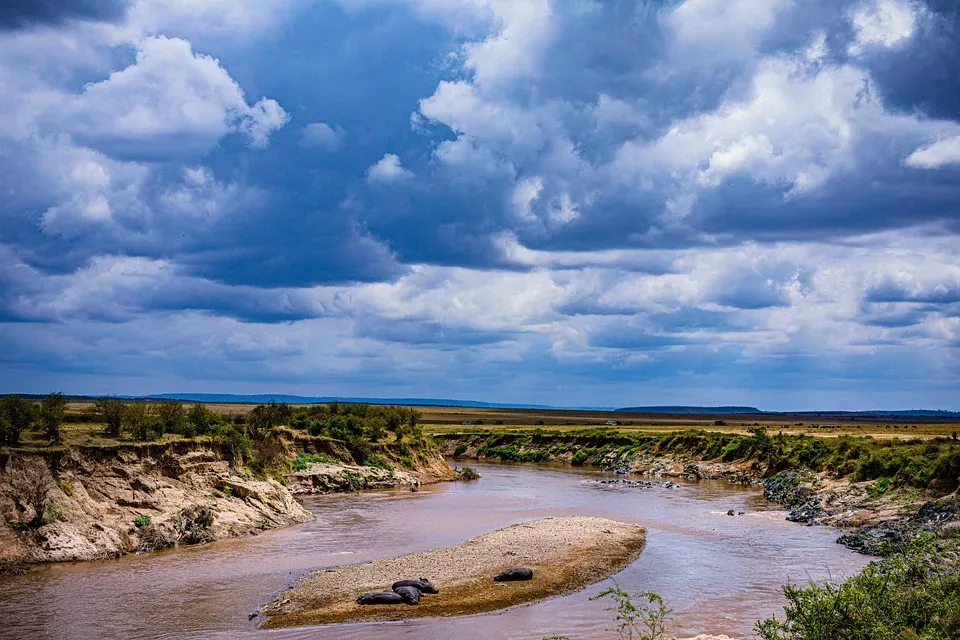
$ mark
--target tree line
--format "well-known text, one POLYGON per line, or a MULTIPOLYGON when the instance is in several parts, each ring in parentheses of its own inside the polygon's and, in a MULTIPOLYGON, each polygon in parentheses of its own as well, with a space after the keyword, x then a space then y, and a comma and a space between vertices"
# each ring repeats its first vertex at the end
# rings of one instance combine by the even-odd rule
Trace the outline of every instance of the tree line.
POLYGON ((15 395, 8 395, 0 398, 0 446, 18 446, 23 432, 31 429, 40 432, 53 444, 61 441, 61 428, 66 416, 66 400, 61 392, 49 394, 38 402, 32 402, 15 395))

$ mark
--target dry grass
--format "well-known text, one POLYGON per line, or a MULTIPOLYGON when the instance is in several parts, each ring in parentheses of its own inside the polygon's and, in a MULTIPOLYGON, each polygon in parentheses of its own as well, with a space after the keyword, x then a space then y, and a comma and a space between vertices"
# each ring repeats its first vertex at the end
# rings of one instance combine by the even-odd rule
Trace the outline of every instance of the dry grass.
MULTIPOLYGON (((788 435, 807 435, 830 437, 845 435, 866 436, 882 439, 928 439, 960 432, 960 422, 898 421, 841 416, 825 413, 817 417, 802 415, 765 416, 748 414, 730 416, 643 414, 597 411, 522 409, 500 409, 452 407, 418 407, 426 431, 433 433, 468 433, 473 430, 487 432, 525 432, 540 428, 552 431, 577 431, 605 426, 605 422, 613 420, 621 424, 610 428, 623 433, 667 433, 692 429, 747 435, 749 426, 762 425, 772 432, 783 432, 788 435)), ((126 438, 112 439, 103 435, 104 424, 76 421, 90 411, 94 401, 76 401, 68 403, 68 423, 63 426, 63 443, 102 446, 132 441, 126 438)), ((257 405, 246 403, 207 403, 207 409, 224 415, 233 416, 246 414, 257 405)), ((45 447, 46 443, 38 433, 24 432, 22 439, 24 447, 45 447)))
POLYGON ((493 611, 573 592, 609 576, 624 568, 641 553, 645 539, 644 527, 598 518, 552 518, 507 527, 473 539, 457 546, 357 565, 344 566, 316 572, 301 580, 263 612, 270 616, 264 626, 270 628, 361 621, 461 616, 493 611), (364 592, 384 589, 397 579, 421 577, 429 577, 440 590, 439 595, 425 595, 418 606, 392 605, 357 605, 354 600, 364 592), (528 566, 534 570, 534 579, 526 582, 495 583, 492 576, 512 566, 528 566))

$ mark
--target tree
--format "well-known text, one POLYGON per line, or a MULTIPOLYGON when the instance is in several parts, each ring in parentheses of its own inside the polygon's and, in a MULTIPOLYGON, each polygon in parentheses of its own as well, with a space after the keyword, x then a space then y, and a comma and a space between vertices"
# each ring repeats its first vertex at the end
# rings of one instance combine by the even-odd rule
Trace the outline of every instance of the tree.
POLYGON ((61 441, 61 427, 65 419, 66 413, 66 401, 62 393, 52 393, 42 399, 38 406, 38 421, 41 432, 45 435, 50 442, 55 443, 61 441))
POLYGON ((417 436, 421 435, 421 431, 418 425, 419 420, 422 419, 422 413, 411 407, 406 411, 406 416, 408 432, 412 435, 417 436))
POLYGON ((7 446, 17 446, 22 432, 29 429, 35 418, 35 410, 33 405, 16 395, 8 395, 0 399, 0 444, 7 446))
POLYGON ((174 400, 163 400, 155 405, 155 413, 157 420, 160 434, 167 433, 172 433, 186 435, 187 427, 187 417, 182 404, 178 401, 174 400))
POLYGON ((142 441, 150 439, 158 433, 159 420, 156 414, 148 404, 140 402, 127 405, 123 413, 123 422, 126 428, 131 434, 135 440, 142 441))
POLYGON ((286 423, 290 418, 291 411, 289 406, 285 403, 277 403, 271 400, 268 404, 257 405, 247 416, 247 424, 248 434, 254 438, 258 438, 261 432, 286 423))
POLYGON ((210 411, 202 403, 197 403, 192 406, 187 415, 187 420, 194 435, 205 435, 209 433, 217 419, 217 415, 210 411))
POLYGON ((99 417, 106 425, 105 432, 108 436, 116 438, 122 434, 123 430, 123 421, 125 410, 125 406, 122 400, 117 398, 101 397, 96 402, 94 406, 96 412, 99 417))

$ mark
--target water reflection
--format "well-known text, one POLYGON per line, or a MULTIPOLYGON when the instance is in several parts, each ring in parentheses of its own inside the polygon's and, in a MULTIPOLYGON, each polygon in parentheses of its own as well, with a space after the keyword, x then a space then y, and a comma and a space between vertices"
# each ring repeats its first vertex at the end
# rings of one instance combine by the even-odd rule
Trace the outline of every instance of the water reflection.
POLYGON ((548 516, 593 515, 643 523, 649 530, 647 547, 639 560, 615 577, 622 589, 658 591, 675 610, 673 630, 678 633, 714 632, 750 638, 754 620, 780 611, 780 586, 784 581, 846 577, 863 566, 865 559, 834 544, 837 531, 789 524, 752 491, 719 483, 682 484, 677 489, 620 487, 595 483, 600 474, 564 469, 501 465, 476 465, 485 477, 478 482, 438 484, 416 492, 394 491, 308 498, 305 505, 318 516, 314 522, 245 539, 113 561, 42 567, 21 578, 0 578, 0 598, 6 617, 0 638, 89 639, 98 638, 321 638, 332 640, 415 638, 419 640, 476 639, 538 639, 549 633, 563 633, 582 640, 609 638, 610 616, 603 603, 588 600, 604 587, 598 584, 579 593, 504 612, 468 618, 412 621, 405 623, 341 625, 270 632, 259 631, 247 615, 311 568, 359 562, 455 544, 498 527, 548 516), (740 518, 725 515, 728 509, 749 512, 740 518))

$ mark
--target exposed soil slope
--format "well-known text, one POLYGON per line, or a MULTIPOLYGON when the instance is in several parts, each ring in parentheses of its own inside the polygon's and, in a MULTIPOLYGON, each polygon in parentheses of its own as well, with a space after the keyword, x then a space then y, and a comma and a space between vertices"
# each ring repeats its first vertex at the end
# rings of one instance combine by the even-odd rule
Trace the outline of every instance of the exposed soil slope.
POLYGON ((457 477, 435 449, 415 451, 410 465, 395 464, 390 470, 353 464, 349 454, 335 441, 306 437, 281 440, 288 455, 304 450, 323 455, 330 463, 310 465, 302 471, 288 473, 285 486, 274 479, 253 477, 246 469, 234 467, 227 449, 213 442, 184 441, 102 447, 73 446, 43 453, 19 453, 0 456, 0 572, 14 564, 102 559, 128 553, 235 537, 311 520, 311 516, 295 498, 295 494, 338 492, 362 489, 425 484, 457 477), (47 493, 45 513, 39 515, 30 494, 47 493))

